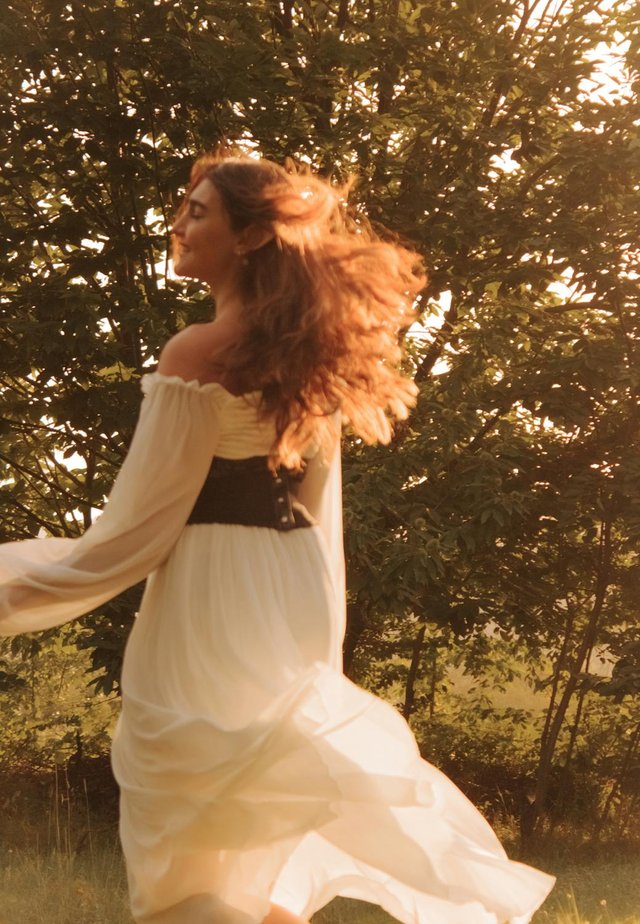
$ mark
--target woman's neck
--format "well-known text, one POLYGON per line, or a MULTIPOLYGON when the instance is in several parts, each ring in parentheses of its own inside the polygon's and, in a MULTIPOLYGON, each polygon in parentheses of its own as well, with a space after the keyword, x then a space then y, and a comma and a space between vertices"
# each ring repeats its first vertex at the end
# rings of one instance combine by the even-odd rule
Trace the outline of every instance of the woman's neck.
POLYGON ((215 323, 233 317, 238 318, 242 315, 242 305, 240 297, 237 292, 236 286, 222 283, 215 290, 210 286, 211 295, 215 304, 215 323))

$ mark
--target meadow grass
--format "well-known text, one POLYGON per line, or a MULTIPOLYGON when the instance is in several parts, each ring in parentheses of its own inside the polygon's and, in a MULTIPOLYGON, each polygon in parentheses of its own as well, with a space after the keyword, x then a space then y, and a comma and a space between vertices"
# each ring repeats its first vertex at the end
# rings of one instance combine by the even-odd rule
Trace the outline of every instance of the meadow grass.
POLYGON ((44 853, 13 851, 4 856, 0 873, 0 924, 132 924, 128 908, 125 878, 119 849, 116 844, 99 846, 93 853, 75 857, 67 853, 54 850, 44 853))
MULTIPOLYGON (((84 849, 77 855, 58 849, 4 850, 0 867, 0 924, 131 924, 127 903, 125 876, 121 855, 115 838, 101 838, 100 842, 84 849)), ((640 924, 640 859, 619 854, 613 857, 581 862, 577 860, 559 862, 554 869, 559 879, 557 887, 534 919, 534 924, 640 924)), ((314 917, 314 924, 390 924, 392 919, 375 906, 338 898, 314 917)))
MULTIPOLYGON (((17 811, 5 811, 0 828, 0 924, 133 924, 128 909, 124 866, 117 838, 113 805, 103 814, 91 812, 88 799, 70 797, 68 786, 61 801, 59 788, 40 802, 32 799, 22 803, 17 811)), ((530 862, 557 876, 558 883, 544 906, 534 917, 534 924, 640 924, 640 847, 583 847, 568 831, 554 845, 550 845, 530 862)), ((313 924, 391 924, 392 919, 378 908, 356 901, 337 899, 315 915, 313 924)), ((506 829, 499 834, 508 845, 510 832, 506 829)))

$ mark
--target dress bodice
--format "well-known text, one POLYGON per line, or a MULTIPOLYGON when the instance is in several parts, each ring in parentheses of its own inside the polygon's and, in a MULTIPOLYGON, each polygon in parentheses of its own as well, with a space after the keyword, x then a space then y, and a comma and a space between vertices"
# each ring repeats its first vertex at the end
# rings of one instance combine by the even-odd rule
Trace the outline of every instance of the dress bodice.
POLYGON ((193 388, 201 394, 206 394, 216 407, 218 416, 218 434, 216 444, 216 454, 229 459, 240 459, 268 454, 276 436, 275 424, 273 420, 261 420, 259 412, 260 390, 237 396, 232 394, 219 383, 213 382, 201 385, 196 381, 185 383, 176 376, 167 376, 151 372, 143 377, 141 384, 144 393, 148 394, 160 383, 169 383, 174 379, 179 387, 193 388))

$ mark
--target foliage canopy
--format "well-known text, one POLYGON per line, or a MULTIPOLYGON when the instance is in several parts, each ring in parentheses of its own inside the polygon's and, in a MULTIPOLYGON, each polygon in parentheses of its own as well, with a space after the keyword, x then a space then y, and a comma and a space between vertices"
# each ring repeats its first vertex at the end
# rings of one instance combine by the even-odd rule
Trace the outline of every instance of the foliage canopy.
MULTIPOLYGON (((132 433, 138 405, 137 380, 175 329, 210 312, 204 292, 172 281, 166 264, 167 228, 193 157, 225 136, 277 160, 297 157, 338 178, 358 173, 354 205, 423 251, 431 274, 420 305, 427 326, 412 339, 412 361, 423 392, 416 412, 388 450, 347 441, 345 473, 350 614, 346 651, 348 668, 365 683, 394 655, 402 655, 405 714, 419 707, 427 647, 462 640, 465 670, 480 676, 496 661, 496 638, 513 639, 531 677, 550 691, 549 708, 539 742, 537 806, 542 810, 550 771, 561 744, 570 763, 576 726, 599 691, 624 698, 640 689, 637 616, 640 521, 638 236, 640 227, 640 107, 638 96, 640 27, 632 2, 509 0, 334 0, 327 2, 199 0, 9 0, 0 11, 0 122, 4 143, 0 232, 5 245, 0 348, 0 498, 4 541, 46 533, 74 535, 86 527, 106 496, 132 433), (604 93, 598 61, 607 46, 618 56, 620 75, 604 93), (612 679, 592 678, 594 652, 606 652, 618 665, 612 679)), ((136 601, 134 590, 66 631, 92 652, 106 692, 117 682, 118 657, 136 601)))

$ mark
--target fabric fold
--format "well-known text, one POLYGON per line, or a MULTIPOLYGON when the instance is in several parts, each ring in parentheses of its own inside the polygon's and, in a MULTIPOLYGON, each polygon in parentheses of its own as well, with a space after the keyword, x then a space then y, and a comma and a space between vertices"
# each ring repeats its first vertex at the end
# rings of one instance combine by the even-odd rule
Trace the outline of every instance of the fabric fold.
POLYGON ((147 576, 143 599, 126 647, 122 678, 122 709, 113 745, 113 767, 121 789, 120 833, 126 861, 134 920, 146 924, 261 924, 272 901, 308 917, 338 894, 377 903, 404 924, 525 924, 554 884, 551 876, 509 860, 489 825, 450 780, 423 759, 406 721, 388 704, 352 684, 342 673, 341 646, 346 631, 340 452, 311 454, 300 497, 318 525, 287 531, 228 523, 186 524, 215 454, 232 460, 267 454, 275 437, 275 424, 259 417, 258 395, 233 396, 217 383, 201 384, 155 373, 143 378, 144 400, 132 444, 103 513, 81 538, 29 540, 0 547, 0 635, 53 627, 86 612, 147 576))
POLYGON ((225 855, 267 849, 290 851, 290 856, 273 882, 272 897, 281 894, 301 913, 312 914, 319 896, 345 894, 341 882, 349 881, 347 894, 378 902, 407 924, 432 924, 433 920, 504 922, 530 915, 545 898, 554 880, 545 874, 509 860, 491 828, 461 792, 442 773, 421 758, 408 726, 392 707, 358 687, 325 664, 315 664, 251 723, 231 733, 203 717, 184 717, 148 703, 128 699, 114 744, 114 771, 122 790, 137 804, 135 849, 151 854, 170 845, 173 852, 197 848, 225 855), (179 793, 168 825, 157 825, 168 796, 179 793), (335 878, 332 865, 339 856, 340 877, 335 878))

